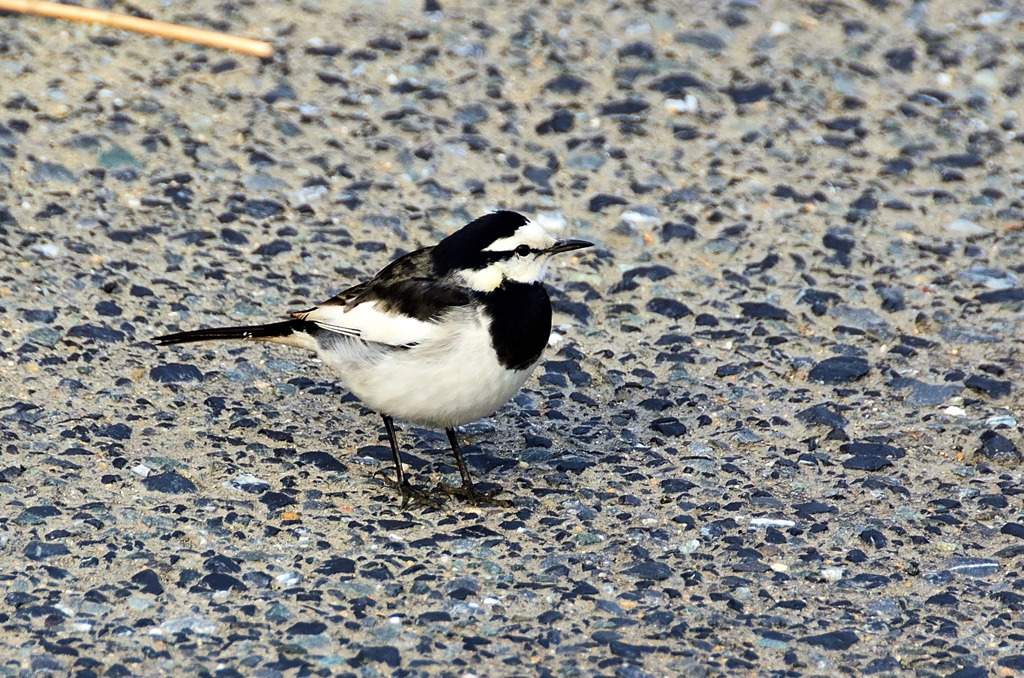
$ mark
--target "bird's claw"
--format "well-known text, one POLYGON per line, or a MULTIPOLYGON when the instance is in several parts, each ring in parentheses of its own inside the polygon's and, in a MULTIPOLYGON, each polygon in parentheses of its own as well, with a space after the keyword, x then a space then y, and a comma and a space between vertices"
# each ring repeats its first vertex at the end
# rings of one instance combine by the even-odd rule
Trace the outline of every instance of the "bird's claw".
POLYGON ((478 489, 472 484, 464 484, 459 486, 455 486, 444 483, 440 483, 440 489, 445 493, 449 495, 461 497, 471 504, 476 505, 483 503, 487 503, 504 508, 509 508, 513 507, 512 501, 503 499, 495 499, 496 495, 501 494, 504 490, 499 487, 493 490, 487 492, 483 492, 478 489))
POLYGON ((383 482, 388 486, 398 490, 402 498, 400 508, 405 509, 412 500, 433 508, 440 508, 441 504, 435 499, 433 495, 426 491, 412 486, 406 480, 400 484, 389 475, 385 471, 381 470, 376 473, 381 476, 383 482))

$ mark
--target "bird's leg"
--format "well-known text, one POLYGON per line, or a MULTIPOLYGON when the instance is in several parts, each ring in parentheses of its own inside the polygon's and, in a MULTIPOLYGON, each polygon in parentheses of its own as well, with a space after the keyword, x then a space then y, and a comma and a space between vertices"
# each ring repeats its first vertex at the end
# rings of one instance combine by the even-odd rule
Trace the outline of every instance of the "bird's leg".
POLYGON ((407 484, 405 476, 392 417, 383 414, 382 417, 387 433, 395 467, 397 485, 401 487, 407 484))
POLYGON ((512 501, 495 499, 494 497, 504 491, 500 487, 490 492, 482 492, 476 488, 471 478, 466 464, 462 456, 460 446, 454 429, 449 427, 445 429, 449 440, 462 478, 462 484, 459 488, 442 482, 441 487, 446 493, 463 497, 472 504, 489 503, 504 507, 513 507, 512 501))
POLYGON ((397 488, 402 496, 401 508, 405 509, 412 497, 421 502, 434 507, 438 507, 437 502, 431 498, 429 494, 421 490, 411 487, 405 475, 398 445, 392 417, 385 415, 381 415, 387 432, 395 466, 396 475, 394 481, 384 476, 386 484, 397 488))

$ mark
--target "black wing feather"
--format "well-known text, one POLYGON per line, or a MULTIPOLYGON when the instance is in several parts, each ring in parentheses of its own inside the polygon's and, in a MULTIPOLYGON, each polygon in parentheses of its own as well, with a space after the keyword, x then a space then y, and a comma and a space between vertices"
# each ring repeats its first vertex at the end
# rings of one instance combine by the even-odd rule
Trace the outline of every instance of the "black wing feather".
POLYGON ((446 278, 437 276, 432 258, 433 247, 428 247, 407 254, 390 263, 371 280, 346 289, 320 306, 342 305, 352 308, 362 303, 376 301, 381 311, 389 313, 406 315, 424 321, 439 318, 449 307, 462 306, 470 303, 471 298, 468 292, 446 278))

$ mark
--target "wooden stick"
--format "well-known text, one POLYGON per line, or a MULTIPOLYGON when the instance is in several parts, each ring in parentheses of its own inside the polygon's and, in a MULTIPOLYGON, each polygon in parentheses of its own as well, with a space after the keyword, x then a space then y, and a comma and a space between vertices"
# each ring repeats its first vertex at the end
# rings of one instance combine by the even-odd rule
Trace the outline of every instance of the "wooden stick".
POLYGON ((263 58, 269 58, 273 53, 273 46, 269 43, 202 29, 197 29, 169 23, 144 19, 132 16, 39 0, 0 0, 0 10, 39 15, 62 19, 100 24, 106 26, 182 41, 202 44, 218 48, 232 50, 263 58))

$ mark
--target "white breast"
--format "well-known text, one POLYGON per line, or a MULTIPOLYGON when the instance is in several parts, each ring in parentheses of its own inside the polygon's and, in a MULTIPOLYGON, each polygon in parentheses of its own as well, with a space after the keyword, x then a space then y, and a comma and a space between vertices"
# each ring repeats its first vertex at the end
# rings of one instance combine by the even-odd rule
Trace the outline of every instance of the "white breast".
POLYGON ((317 351, 321 359, 338 372, 344 385, 368 406, 381 413, 423 425, 442 427, 458 426, 492 414, 521 388, 536 365, 523 370, 511 371, 500 365, 492 348, 486 318, 479 309, 468 306, 455 309, 437 325, 434 334, 411 348, 391 348, 340 335, 333 335, 329 341, 321 341, 317 351))

